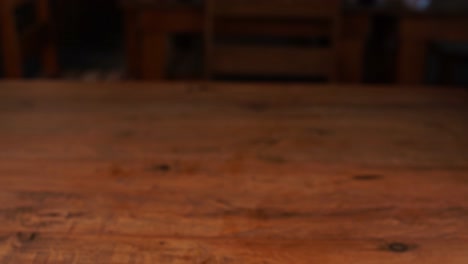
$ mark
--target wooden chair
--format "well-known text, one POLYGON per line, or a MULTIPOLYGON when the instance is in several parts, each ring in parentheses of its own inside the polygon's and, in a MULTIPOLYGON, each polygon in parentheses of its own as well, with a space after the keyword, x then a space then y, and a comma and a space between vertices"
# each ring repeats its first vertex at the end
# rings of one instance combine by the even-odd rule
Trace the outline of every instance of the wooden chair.
POLYGON ((452 45, 444 42, 435 41, 431 43, 429 51, 435 58, 438 65, 438 70, 435 74, 435 83, 441 85, 457 85, 456 74, 456 69, 468 65, 468 51, 467 47, 468 45, 464 44, 457 45, 452 43, 452 45))
POLYGON ((3 70, 5 78, 20 78, 24 77, 23 64, 25 60, 30 57, 39 55, 41 60, 42 75, 48 77, 52 77, 58 74, 58 67, 56 45, 54 41, 49 4, 49 0, 0 0, 0 27, 2 54, 1 54, 4 64, 3 70), (35 15, 35 22, 31 25, 27 25, 25 29, 20 31, 18 27, 15 14, 18 9, 27 5, 32 5, 35 15))
POLYGON ((206 73, 207 79, 219 75, 230 75, 303 77, 322 77, 330 81, 338 81, 338 49, 340 30, 340 20, 341 0, 207 0, 205 13, 206 73), (307 45, 313 40, 325 39, 325 46, 307 45), (242 39, 264 38, 256 43, 249 40, 243 43, 242 39))

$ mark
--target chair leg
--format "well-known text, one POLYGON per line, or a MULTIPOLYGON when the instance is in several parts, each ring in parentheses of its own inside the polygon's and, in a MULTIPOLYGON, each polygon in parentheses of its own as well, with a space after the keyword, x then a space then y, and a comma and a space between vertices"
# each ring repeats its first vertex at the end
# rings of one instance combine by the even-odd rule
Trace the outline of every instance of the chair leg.
POLYGON ((439 54, 439 61, 438 59, 439 65, 439 71, 437 74, 437 78, 436 83, 440 85, 450 85, 454 83, 454 62, 451 56, 441 53, 443 54, 439 54))
POLYGON ((4 74, 6 78, 22 78, 22 59, 19 42, 14 15, 8 1, 1 1, 0 6, 0 32, 3 45, 2 46, 2 52, 4 64, 4 74))
POLYGON ((47 77, 57 77, 59 73, 59 69, 57 51, 56 43, 51 40, 46 43, 46 44, 43 49, 41 56, 42 56, 43 74, 47 77))
POLYGON ((51 17, 51 13, 50 9, 49 0, 39 0, 37 3, 37 8, 36 12, 39 23, 47 25, 47 40, 41 52, 41 58, 43 70, 43 74, 47 77, 56 77, 59 72, 58 60, 57 55, 57 48, 53 25, 51 17))

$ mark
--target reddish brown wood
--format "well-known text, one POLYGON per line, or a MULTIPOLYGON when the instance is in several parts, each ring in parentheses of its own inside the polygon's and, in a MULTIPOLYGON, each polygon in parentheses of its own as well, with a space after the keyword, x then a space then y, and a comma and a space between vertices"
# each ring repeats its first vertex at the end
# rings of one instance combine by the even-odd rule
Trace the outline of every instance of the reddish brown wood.
POLYGON ((218 45, 211 50, 213 59, 212 66, 217 73, 226 74, 236 74, 268 76, 279 76, 283 75, 292 76, 328 76, 329 79, 335 80, 334 70, 337 66, 333 59, 336 57, 333 50, 329 48, 280 47, 267 46, 225 45, 218 45))
POLYGON ((180 8, 165 10, 167 9, 151 9, 139 13, 138 19, 139 27, 146 34, 164 34, 189 33, 195 33, 199 32, 203 26, 202 20, 200 18, 200 8, 181 7, 180 8))
POLYGON ((439 263, 465 264, 468 260, 468 213, 468 121, 468 92, 463 90, 404 87, 314 85, 164 84, 149 83, 87 84, 56 82, 0 82, 0 146, 0 263, 328 263, 382 263, 386 264, 439 263))
POLYGON ((167 64, 167 60, 170 49, 169 48, 169 39, 165 35, 161 34, 155 34, 153 35, 146 35, 142 36, 141 56, 142 78, 146 80, 161 80, 166 78, 167 64))
POLYGON ((15 78, 20 78, 22 74, 22 58, 21 53, 18 33, 16 30, 16 26, 14 18, 14 13, 11 11, 13 7, 12 5, 13 1, 0 1, 0 25, 1 29, 0 31, 2 38, 2 48, 3 66, 6 77, 15 78))
POLYGON ((55 30, 54 25, 52 21, 52 17, 49 4, 49 0, 39 0, 37 3, 37 14, 38 24, 44 25, 46 30, 44 34, 45 36, 45 40, 43 40, 43 45, 41 52, 41 56, 43 68, 43 75, 50 77, 56 77, 59 73, 59 69, 57 53, 58 50, 56 41, 55 30))
POLYGON ((372 16, 369 14, 356 12, 356 13, 349 12, 342 19, 343 22, 342 31, 339 44, 339 51, 340 49, 339 58, 340 59, 339 66, 340 66, 339 73, 339 80, 348 83, 361 83, 364 78, 364 63, 366 43, 369 36, 372 25, 372 16))

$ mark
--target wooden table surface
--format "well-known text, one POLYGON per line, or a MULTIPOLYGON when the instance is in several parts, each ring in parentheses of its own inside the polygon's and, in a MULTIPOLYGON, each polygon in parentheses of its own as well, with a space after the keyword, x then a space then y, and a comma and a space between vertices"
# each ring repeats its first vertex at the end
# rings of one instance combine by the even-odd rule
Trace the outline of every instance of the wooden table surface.
POLYGON ((221 84, 153 84, 149 83, 93 84, 34 82, 0 82, 0 263, 323 263, 341 264, 356 263, 383 263, 467 264, 468 257, 468 92, 460 90, 401 87, 221 84))

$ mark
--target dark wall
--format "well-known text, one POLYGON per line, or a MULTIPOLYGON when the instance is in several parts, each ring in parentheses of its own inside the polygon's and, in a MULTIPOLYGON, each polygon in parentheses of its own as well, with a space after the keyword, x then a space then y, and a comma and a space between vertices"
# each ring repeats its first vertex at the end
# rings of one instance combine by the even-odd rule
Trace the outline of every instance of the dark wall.
POLYGON ((60 39, 62 43, 72 45, 105 45, 110 41, 115 41, 115 38, 122 29, 122 18, 118 0, 55 0, 53 3, 54 12, 56 19, 60 39))

